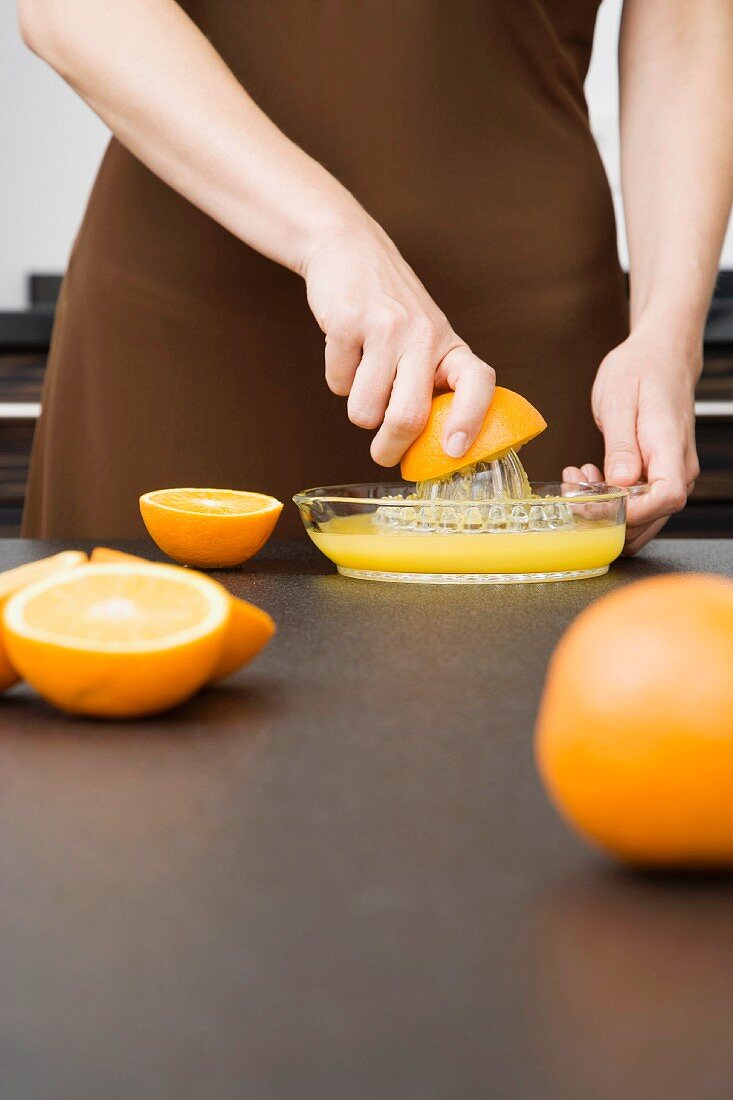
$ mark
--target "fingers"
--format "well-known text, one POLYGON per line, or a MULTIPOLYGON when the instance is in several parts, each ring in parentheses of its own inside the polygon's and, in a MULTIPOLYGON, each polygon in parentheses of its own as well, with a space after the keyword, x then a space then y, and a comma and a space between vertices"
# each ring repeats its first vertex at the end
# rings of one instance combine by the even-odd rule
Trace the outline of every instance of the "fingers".
MULTIPOLYGON (((372 444, 371 453, 375 461, 384 466, 394 465, 424 428, 429 414, 435 381, 447 383, 455 392, 442 443, 446 453, 456 458, 462 457, 473 443, 481 427, 495 390, 495 374, 492 368, 473 354, 466 345, 460 344, 445 354, 436 366, 434 354, 424 350, 407 354, 400 360, 383 423, 372 444)), ((361 366, 357 374, 357 381, 361 373, 361 366)))
POLYGON ((333 393, 342 396, 348 395, 362 356, 362 347, 361 340, 348 336, 335 336, 328 334, 326 338, 325 357, 325 365, 326 381, 329 388, 333 393))
POLYGON ((394 352, 384 345, 365 349, 363 357, 356 371, 351 388, 347 405, 348 415, 351 422, 357 426, 366 429, 378 428, 383 420, 390 397, 396 370, 396 363, 394 352))
POLYGON ((494 378, 492 369, 477 359, 456 335, 448 321, 384 231, 366 218, 359 231, 333 235, 311 255, 305 272, 308 303, 326 337, 326 381, 333 393, 349 397, 348 414, 357 425, 369 428, 380 426, 371 449, 376 461, 386 466, 396 463, 426 424, 433 389, 447 384, 457 392, 445 444, 457 458, 464 454, 476 437, 493 394, 494 378))
MULTIPOLYGON (((563 485, 568 486, 570 490, 579 484, 597 483, 603 481, 603 475, 598 467, 588 463, 581 467, 569 466, 564 468, 562 477, 563 485)), ((592 519, 597 518, 597 505, 592 503, 586 504, 575 504, 574 509, 575 517, 581 517, 585 519, 592 519)))
POLYGON ((447 324, 424 316, 410 318, 406 309, 395 306, 358 323, 354 319, 340 318, 326 338, 326 380, 333 393, 348 397, 348 415, 353 424, 366 429, 379 429, 372 443, 371 455, 379 465, 393 466, 425 427, 435 386, 448 385, 456 392, 442 443, 447 453, 456 458, 462 457, 475 440, 492 399, 495 387, 495 372, 460 342, 447 324))
POLYGON ((494 395, 495 383, 495 373, 491 367, 474 355, 465 344, 449 350, 440 365, 440 371, 455 393, 447 421, 442 443, 444 451, 453 458, 461 458, 476 439, 494 395))
POLYGON ((630 498, 627 505, 626 553, 635 553, 659 532, 669 516, 683 508, 699 471, 694 439, 694 380, 699 372, 684 354, 679 355, 655 335, 640 331, 609 354, 600 366, 593 388, 592 403, 595 417, 604 434, 606 479, 613 484, 630 487, 644 475, 650 491, 630 498))
POLYGON ((568 466, 563 469, 562 476, 562 483, 568 485, 575 485, 585 480, 580 467, 568 466))
POLYGON ((659 420, 654 424, 653 439, 647 450, 644 463, 637 435, 637 404, 624 393, 604 402, 602 425, 606 447, 605 466, 606 480, 613 485, 630 486, 640 479, 645 465, 650 489, 648 493, 628 500, 627 521, 626 553, 635 553, 655 535, 670 515, 685 506, 690 478, 686 472, 686 442, 682 428, 676 420, 659 420))
MULTIPOLYGON (((657 452, 650 466, 661 474, 655 481, 650 477, 652 489, 646 497, 630 499, 627 508, 629 519, 627 524, 624 554, 629 555, 635 554, 654 538, 666 523, 670 515, 681 508, 694 487, 694 478, 700 472, 694 445, 685 461, 680 464, 681 444, 671 443, 667 448, 657 452), (688 477, 683 491, 681 487, 683 477, 688 477)), ((603 477, 599 468, 592 464, 585 464, 581 467, 568 466, 563 469, 563 483, 570 484, 583 481, 592 483, 602 481, 603 477)))
POLYGON ((590 483, 602 483, 604 479, 603 474, 599 467, 589 463, 584 465, 580 468, 583 475, 583 480, 590 483))
POLYGON ((637 405, 631 394, 621 393, 605 400, 602 417, 602 427, 605 443, 605 478, 608 483, 626 486, 631 485, 640 479, 642 468, 642 460, 637 439, 637 405))
POLYGON ((640 527, 627 527, 624 549, 623 553, 627 555, 634 555, 656 535, 665 525, 669 517, 666 516, 654 522, 640 527))
POLYGON ((422 354, 411 359, 407 357, 400 360, 388 404, 381 427, 372 441, 371 454, 374 461, 383 466, 393 466, 400 460, 406 450, 422 431, 428 419, 432 397, 435 374, 433 359, 422 354))
POLYGON ((688 482, 688 495, 692 492, 697 478, 699 477, 701 470, 694 437, 694 427, 693 427, 690 440, 687 447, 685 457, 685 471, 688 482))
POLYGON ((627 522, 630 527, 642 527, 660 518, 669 516, 682 510, 686 504, 688 492, 687 482, 673 474, 668 477, 650 478, 650 491, 644 495, 629 499, 627 507, 627 522))
POLYGON ((564 467, 562 477, 564 483, 568 484, 589 483, 597 483, 603 481, 603 475, 600 469, 595 465, 588 463, 580 467, 570 466, 564 467))
POLYGON ((662 420, 655 427, 655 435, 647 460, 647 478, 650 485, 650 492, 629 500, 627 511, 627 523, 630 528, 643 527, 681 510, 687 501, 688 483, 692 480, 687 474, 686 455, 687 449, 685 440, 680 434, 677 423, 662 420))

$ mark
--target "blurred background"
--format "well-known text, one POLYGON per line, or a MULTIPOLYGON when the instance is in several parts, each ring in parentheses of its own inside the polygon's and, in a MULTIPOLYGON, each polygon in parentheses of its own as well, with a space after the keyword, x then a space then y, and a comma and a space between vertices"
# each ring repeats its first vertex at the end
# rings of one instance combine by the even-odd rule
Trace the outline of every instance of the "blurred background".
MULTIPOLYGON (((15 4, 6 0, 0 6, 0 81, 5 109, 0 115, 0 147, 3 151, 3 169, 0 173, 0 525, 0 537, 18 534, 28 463, 57 291, 94 176, 109 135, 105 127, 58 77, 24 47, 17 30, 15 4)), ((703 472, 685 511, 671 520, 665 532, 672 535, 733 535, 733 245, 733 218, 721 258, 721 273, 706 332, 705 368, 697 393, 698 444, 703 472)), ((614 195, 619 227, 619 250, 623 264, 627 265, 619 175, 616 45, 622 0, 604 0, 599 14, 593 59, 586 87, 592 123, 614 195)))

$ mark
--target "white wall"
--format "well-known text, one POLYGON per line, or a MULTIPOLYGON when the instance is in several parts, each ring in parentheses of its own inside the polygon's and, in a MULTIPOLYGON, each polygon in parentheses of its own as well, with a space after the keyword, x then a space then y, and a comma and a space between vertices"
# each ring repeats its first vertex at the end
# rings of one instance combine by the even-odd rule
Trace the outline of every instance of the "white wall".
POLYGON ((618 79, 616 66, 618 34, 622 0, 603 0, 597 20, 593 54, 586 84, 586 96, 589 104, 592 129, 601 153, 612 190, 617 219, 619 251, 624 267, 628 267, 628 255, 624 231, 623 208, 621 200, 618 134, 618 79))
POLYGON ((0 310, 26 305, 25 279, 29 272, 63 272, 72 240, 83 212, 88 192, 108 137, 106 128, 60 78, 25 47, 18 33, 14 0, 0 0, 0 235, 0 310))
MULTIPOLYGON (((620 188, 620 172, 618 138, 618 112, 617 108, 618 86, 616 63, 619 24, 623 0, 603 0, 597 21, 593 56, 586 84, 586 94, 590 109, 591 125, 602 155, 613 193, 619 232, 619 252, 624 266, 628 267, 628 254, 623 228, 623 213, 620 188)), ((730 220, 721 258, 721 267, 733 268, 733 215, 730 220)))
MULTIPOLYGON (((61 80, 25 48, 17 32, 14 0, 0 0, 0 153, 0 310, 25 305, 25 279, 28 272, 62 271, 108 134, 106 129, 61 80)), ((611 180, 619 214, 620 206, 618 175, 616 44, 621 0, 604 0, 599 16, 594 57, 587 85, 593 127, 611 180)), ((726 241, 723 264, 733 268, 733 220, 726 241)), ((626 251, 621 230, 620 251, 625 262, 626 251)))

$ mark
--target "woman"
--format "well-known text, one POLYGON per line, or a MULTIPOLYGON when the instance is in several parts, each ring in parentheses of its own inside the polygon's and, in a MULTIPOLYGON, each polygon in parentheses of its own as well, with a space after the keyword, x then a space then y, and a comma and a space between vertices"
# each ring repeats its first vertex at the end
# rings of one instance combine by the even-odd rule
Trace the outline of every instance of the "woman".
POLYGON ((120 537, 138 534, 137 496, 150 488, 190 484, 253 488, 284 497, 306 485, 368 479, 374 475, 361 429, 376 430, 370 454, 379 465, 393 466, 423 426, 434 387, 457 392, 444 446, 454 456, 466 453, 491 399, 495 375, 539 406, 551 427, 525 454, 533 476, 601 477, 626 485, 646 477, 653 491, 632 503, 626 549, 637 550, 684 501, 698 470, 694 444, 693 389, 701 365, 701 336, 733 190, 733 8, 728 0, 626 0, 621 42, 623 180, 631 258, 630 332, 608 188, 588 124, 583 85, 592 43, 597 0, 460 0, 248 0, 114 0, 19 0, 24 39, 78 91, 113 131, 71 259, 59 307, 32 464, 25 524, 26 535, 120 537))

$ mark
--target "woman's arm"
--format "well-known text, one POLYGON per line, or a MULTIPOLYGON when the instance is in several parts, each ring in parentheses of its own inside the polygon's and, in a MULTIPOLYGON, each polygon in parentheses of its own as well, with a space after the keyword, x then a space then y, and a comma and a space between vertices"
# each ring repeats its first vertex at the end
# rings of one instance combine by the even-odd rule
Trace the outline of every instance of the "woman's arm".
POLYGON ((62 75, 132 152, 156 174, 251 247, 305 277, 310 305, 326 336, 326 377, 333 391, 349 396, 349 416, 361 427, 380 427, 371 447, 376 462, 394 465, 424 425, 434 385, 454 387, 457 395, 445 443, 457 455, 464 454, 477 433, 493 392, 493 371, 469 351, 385 233, 335 178, 291 141, 258 109, 205 37, 174 0, 19 0, 20 27, 26 43, 62 75))
POLYGON ((701 337, 715 280, 719 256, 733 200, 733 3, 725 0, 625 0, 620 39, 620 108, 622 177, 631 266, 631 324, 635 329, 641 324, 661 324, 680 337, 701 337))
POLYGON ((605 477, 612 482, 630 485, 644 475, 652 485, 651 493, 630 502, 627 549, 634 552, 657 532, 671 513, 681 508, 699 471, 694 441, 694 387, 701 369, 702 336, 724 234, 733 199, 733 3, 728 0, 624 0, 620 42, 620 102, 622 181, 630 257, 631 336, 608 356, 599 369, 593 393, 594 414, 605 436, 605 477))

